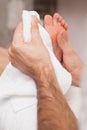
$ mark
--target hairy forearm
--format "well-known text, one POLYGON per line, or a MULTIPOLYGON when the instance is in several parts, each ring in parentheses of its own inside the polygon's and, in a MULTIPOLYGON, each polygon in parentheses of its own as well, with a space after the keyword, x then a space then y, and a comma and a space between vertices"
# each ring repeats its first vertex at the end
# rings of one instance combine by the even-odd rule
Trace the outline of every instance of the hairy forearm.
POLYGON ((56 79, 55 74, 52 67, 50 66, 46 67, 48 68, 43 69, 43 73, 41 74, 39 78, 36 82, 37 82, 38 90, 38 130, 77 130, 77 126, 76 119, 74 115, 70 109, 61 91, 58 83, 56 79), (49 68, 48 70, 46 69, 49 68))

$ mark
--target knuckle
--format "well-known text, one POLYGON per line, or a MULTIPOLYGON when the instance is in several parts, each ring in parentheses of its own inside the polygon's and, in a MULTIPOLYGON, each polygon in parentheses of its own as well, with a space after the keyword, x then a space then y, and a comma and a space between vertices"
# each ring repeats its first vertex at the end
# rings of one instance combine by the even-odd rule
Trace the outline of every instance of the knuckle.
POLYGON ((11 57, 17 53, 18 51, 18 47, 19 49, 18 45, 17 45, 13 43, 12 44, 11 46, 8 50, 8 55, 11 57))
POLYGON ((19 44, 13 43, 12 42, 11 51, 13 52, 17 52, 19 49, 19 44))

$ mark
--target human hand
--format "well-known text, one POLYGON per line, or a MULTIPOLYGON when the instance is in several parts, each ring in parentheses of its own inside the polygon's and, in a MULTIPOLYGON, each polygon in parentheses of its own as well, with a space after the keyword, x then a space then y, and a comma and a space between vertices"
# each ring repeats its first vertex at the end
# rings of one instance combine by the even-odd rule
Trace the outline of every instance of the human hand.
POLYGON ((52 16, 48 15, 46 15, 44 21, 45 27, 51 37, 53 44, 54 52, 57 58, 66 69, 71 73, 72 77, 72 84, 79 86, 80 84, 80 80, 84 66, 81 60, 74 50, 70 43, 68 42, 68 38, 67 27, 68 27, 66 23, 59 14, 56 13, 53 15, 53 19, 52 16))
POLYGON ((9 62, 8 50, 0 47, 0 76, 4 70, 6 66, 9 62))
POLYGON ((40 78, 40 74, 41 74, 43 69, 46 67, 48 68, 49 64, 51 64, 50 59, 49 53, 48 52, 46 48, 43 43, 39 33, 38 25, 38 21, 34 15, 32 19, 31 34, 31 41, 26 43, 24 42, 23 37, 23 27, 21 22, 16 29, 16 31, 15 31, 13 39, 12 44, 9 50, 9 54, 10 60, 13 66, 17 67, 19 69, 23 72, 27 74, 33 78, 36 79, 36 78, 40 78))

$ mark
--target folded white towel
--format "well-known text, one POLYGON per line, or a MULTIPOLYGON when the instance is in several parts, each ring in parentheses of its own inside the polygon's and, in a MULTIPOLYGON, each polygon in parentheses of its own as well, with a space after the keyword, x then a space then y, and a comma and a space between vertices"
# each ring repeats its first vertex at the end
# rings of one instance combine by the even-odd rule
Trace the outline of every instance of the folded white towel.
MULTIPOLYGON (((10 102, 13 108, 14 112, 18 112, 18 111, 33 105, 35 105, 36 107, 35 107, 36 109, 33 109, 34 113, 34 115, 32 115, 32 111, 30 115, 26 115, 30 117, 28 121, 32 124, 32 122, 36 122, 37 118, 36 118, 37 116, 37 91, 35 81, 30 77, 24 74, 19 70, 12 66, 10 62, 7 66, 0 79, 0 101, 4 102, 5 104, 10 98, 10 102)), ((44 44, 47 48, 49 52, 50 56, 55 72, 57 79, 60 85, 61 89, 64 95, 67 92, 71 85, 72 79, 71 74, 64 69, 60 63, 56 58, 53 52, 52 45, 52 43, 49 35, 45 29, 39 24, 39 31, 44 44)), ((24 39, 25 41, 29 41, 31 37, 30 31, 31 27, 31 15, 35 15, 36 17, 40 19, 38 13, 34 11, 23 11, 23 16, 22 14, 23 22, 23 31, 24 39)), ((34 129, 35 130, 37 128, 36 125, 34 129)), ((22 125, 23 122, 22 121, 20 125, 22 125)), ((10 113, 8 113, 9 115, 10 117, 10 113)), ((10 121, 12 120, 8 120, 6 121, 10 121)), ((32 128, 31 126, 31 130, 33 130, 32 128)), ((4 129, 7 130, 9 129, 4 129)), ((15 126, 14 129, 15 130, 15 126)), ((20 130, 20 126, 19 129, 20 130)), ((29 127, 29 124, 28 125, 29 127)))

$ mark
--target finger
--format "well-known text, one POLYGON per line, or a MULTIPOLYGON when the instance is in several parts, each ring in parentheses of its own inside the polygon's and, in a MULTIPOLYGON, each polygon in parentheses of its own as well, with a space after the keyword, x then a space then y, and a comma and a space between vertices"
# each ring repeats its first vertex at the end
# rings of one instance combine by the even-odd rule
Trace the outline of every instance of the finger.
POLYGON ((13 58, 16 53, 15 54, 14 50, 12 46, 8 49, 8 53, 10 61, 11 61, 11 57, 12 58, 15 59, 13 58))
POLYGON ((19 55, 20 50, 20 46, 16 44, 12 43, 12 44, 8 50, 9 59, 11 58, 9 57, 14 57, 19 55))
POLYGON ((8 52, 9 58, 9 60, 12 64, 14 60, 13 52, 12 54, 11 48, 9 48, 8 52))
POLYGON ((24 43, 23 34, 23 26, 22 22, 20 22, 17 27, 14 34, 13 40, 15 44, 19 44, 24 43))
POLYGON ((31 39, 36 40, 39 38, 40 38, 39 27, 38 25, 39 23, 38 19, 34 16, 32 16, 32 20, 31 29, 31 39))
POLYGON ((8 52, 9 56, 9 60, 13 66, 17 67, 18 66, 18 62, 19 62, 17 55, 18 56, 15 52, 14 54, 11 48, 9 48, 8 52), (18 61, 17 62, 17 60, 18 60, 18 61))

